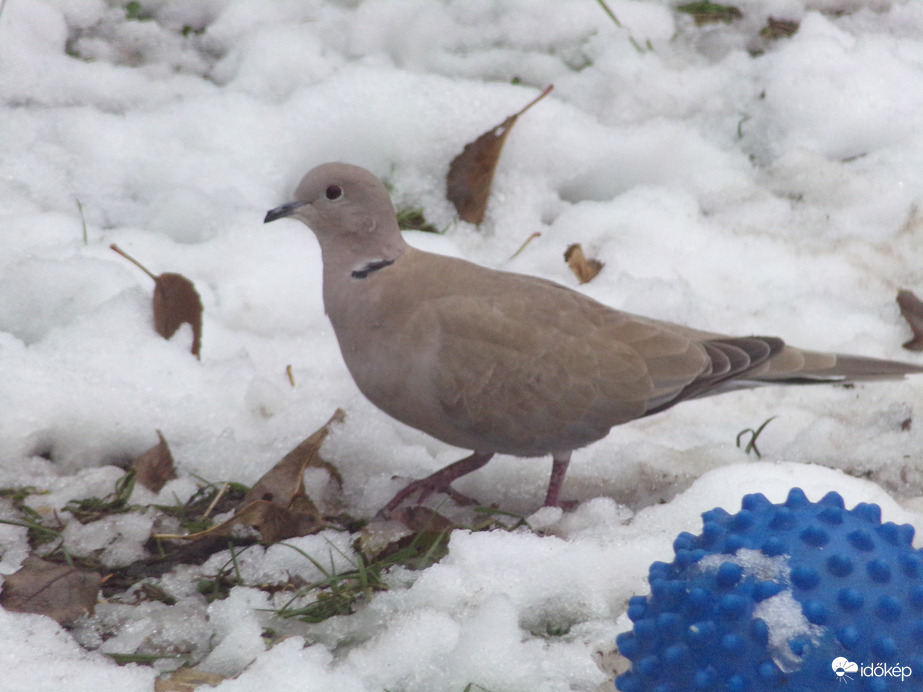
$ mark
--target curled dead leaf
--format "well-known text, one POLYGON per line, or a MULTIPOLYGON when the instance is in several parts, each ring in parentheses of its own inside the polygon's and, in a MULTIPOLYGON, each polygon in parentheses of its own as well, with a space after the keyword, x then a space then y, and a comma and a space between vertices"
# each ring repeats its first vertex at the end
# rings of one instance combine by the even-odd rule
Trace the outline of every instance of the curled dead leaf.
POLYGON ((459 155, 451 162, 447 178, 447 197, 455 206, 460 218, 470 223, 479 224, 483 221, 494 175, 501 151, 508 135, 516 120, 551 91, 554 86, 548 86, 543 92, 519 111, 505 119, 502 123, 484 133, 474 141, 467 144, 459 155))
POLYGON ((326 523, 318 510, 306 496, 300 496, 293 507, 286 507, 272 502, 256 501, 238 511, 232 519, 235 523, 250 526, 258 531, 262 542, 266 544, 272 544, 290 538, 314 534, 326 527, 326 523))
POLYGON ((158 430, 159 443, 141 455, 132 462, 131 467, 135 472, 137 481, 153 492, 159 492, 168 481, 177 477, 175 471, 173 458, 163 434, 158 430))
POLYGON ((564 258, 570 268, 577 278, 580 284, 586 283, 592 280, 601 270, 604 266, 603 262, 597 259, 587 259, 580 244, 571 244, 565 251, 564 258))
POLYGON ((254 484, 243 500, 243 505, 258 500, 264 500, 287 506, 299 495, 304 495, 304 471, 308 468, 323 468, 339 486, 342 486, 342 477, 334 466, 321 458, 319 452, 321 446, 328 434, 332 424, 342 422, 345 417, 345 412, 338 408, 326 423, 288 453, 254 484))
POLYGON ((191 325, 193 332, 193 340, 191 351, 195 357, 200 358, 203 305, 199 296, 192 282, 182 275, 173 273, 162 273, 156 279, 153 301, 153 310, 155 329, 166 339, 170 339, 185 322, 191 325))
POLYGON ((307 497, 301 496, 292 509, 269 501, 254 501, 242 507, 231 517, 220 524, 205 530, 190 534, 158 534, 153 537, 162 540, 210 541, 214 539, 230 536, 237 526, 247 526, 257 530, 263 543, 270 544, 293 537, 313 534, 325 528, 327 524, 321 514, 307 497))
POLYGON ((155 281, 155 287, 153 297, 153 318, 155 329, 163 338, 170 339, 185 322, 191 325, 193 332, 193 341, 190 352, 200 359, 203 308, 200 297, 191 281, 180 274, 166 273, 155 275, 134 258, 127 254, 113 243, 110 248, 137 266, 155 281))
POLYGON ((100 576, 93 572, 84 571, 67 565, 61 565, 43 560, 30 554, 17 571, 4 577, 2 590, 0 594, 0 603, 6 610, 46 615, 67 626, 85 613, 93 614, 101 582, 100 576))
POLYGON ((316 533, 327 526, 327 522, 312 500, 305 494, 303 473, 308 467, 324 468, 338 485, 342 485, 342 479, 335 467, 322 459, 319 454, 319 450, 332 424, 344 420, 346 414, 339 408, 326 423, 284 457, 249 490, 234 515, 223 523, 206 530, 186 535, 157 535, 162 539, 182 539, 195 541, 230 535, 235 527, 241 525, 252 527, 259 531, 262 542, 269 544, 294 537, 316 533))

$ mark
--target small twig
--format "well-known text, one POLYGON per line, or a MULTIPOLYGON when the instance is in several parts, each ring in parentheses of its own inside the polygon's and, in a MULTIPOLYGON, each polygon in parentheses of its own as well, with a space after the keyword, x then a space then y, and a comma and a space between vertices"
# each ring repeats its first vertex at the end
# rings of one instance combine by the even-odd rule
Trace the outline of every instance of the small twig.
POLYGON ((743 125, 751 119, 751 116, 744 114, 738 122, 737 129, 737 136, 739 140, 743 138, 743 125))
POLYGON ((510 257, 508 261, 515 259, 526 247, 530 242, 536 238, 541 236, 540 232, 536 231, 531 234, 521 245, 510 257))
POLYGON ((606 14, 610 17, 617 27, 623 28, 623 26, 614 13, 605 1, 606 0, 597 0, 597 1, 606 14))
POLYGON ((229 539, 228 546, 230 553, 230 558, 236 580, 239 585, 245 583, 241 574, 238 559, 238 554, 235 550, 235 545, 233 541, 229 539))
POLYGON ((296 386, 295 384, 292 366, 290 363, 286 367, 286 373, 291 386, 294 388, 296 386))
POLYGON ((156 282, 159 278, 155 275, 137 260, 126 253, 115 244, 111 244, 109 249, 111 249, 134 264, 156 282))
POLYGON ((225 481, 222 485, 205 511, 202 516, 202 520, 208 518, 212 511, 223 496, 227 491, 230 485, 228 481, 225 481))
POLYGON ((741 446, 741 437, 747 433, 751 433, 751 438, 744 450, 746 454, 749 454, 752 450, 758 458, 761 458, 762 456, 756 444, 758 438, 768 423, 775 419, 777 416, 772 416, 764 421, 757 429, 747 428, 739 432, 736 438, 736 444, 739 449, 741 446))
MULTIPOLYGON (((88 241, 87 226, 82 204, 78 198, 74 198, 80 215, 82 227, 82 232, 83 242, 85 246, 88 245, 88 241)), ((2 4, 5 0, 0 0, 0 12, 2 12, 2 4)))
MULTIPOLYGON (((626 28, 624 26, 617 17, 608 5, 605 0, 597 0, 598 3, 603 10, 618 28, 622 29, 626 28)), ((646 46, 642 46, 629 32, 628 39, 638 53, 653 52, 653 47, 651 44, 650 40, 645 41, 646 46)))
POLYGON ((522 116, 522 115, 537 103, 548 95, 554 88, 553 83, 544 89, 540 94, 527 104, 519 111, 516 113, 516 117, 522 116))

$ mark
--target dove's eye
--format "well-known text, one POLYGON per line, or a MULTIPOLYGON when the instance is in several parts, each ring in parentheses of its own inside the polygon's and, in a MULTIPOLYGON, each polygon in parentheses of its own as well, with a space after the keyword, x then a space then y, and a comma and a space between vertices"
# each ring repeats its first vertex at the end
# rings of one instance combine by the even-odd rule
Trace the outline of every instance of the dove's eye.
POLYGON ((325 195, 327 199, 332 201, 340 198, 344 195, 341 187, 337 185, 331 185, 326 188, 325 195))

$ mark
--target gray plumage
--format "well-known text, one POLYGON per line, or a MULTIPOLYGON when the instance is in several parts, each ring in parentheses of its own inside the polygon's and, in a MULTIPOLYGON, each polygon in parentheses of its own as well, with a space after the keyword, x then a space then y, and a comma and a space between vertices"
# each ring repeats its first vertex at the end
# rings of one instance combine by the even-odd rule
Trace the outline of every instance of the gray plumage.
POLYGON ((266 222, 290 215, 313 229, 322 250, 324 304, 348 368, 361 392, 386 413, 449 444, 474 451, 473 455, 407 487, 384 508, 387 514, 411 494, 447 490, 451 481, 485 464, 495 452, 527 457, 553 455, 554 466, 545 503, 556 504, 571 452, 606 436, 613 426, 664 410, 684 400, 765 383, 794 384, 900 378, 905 374, 923 372, 920 366, 892 361, 807 351, 787 346, 780 338, 757 336, 735 338, 692 329, 615 310, 569 288, 539 278, 485 268, 466 261, 413 249, 402 238, 388 193, 378 179, 361 167, 331 162, 314 168, 302 179, 292 202, 267 212, 266 222))

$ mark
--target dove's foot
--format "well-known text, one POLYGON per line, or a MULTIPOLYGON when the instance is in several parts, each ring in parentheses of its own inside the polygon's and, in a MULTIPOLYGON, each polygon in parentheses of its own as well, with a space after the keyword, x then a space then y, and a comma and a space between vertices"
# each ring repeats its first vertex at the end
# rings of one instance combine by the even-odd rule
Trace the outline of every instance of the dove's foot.
POLYGON ((451 483, 457 479, 485 465, 493 457, 492 453, 475 452, 471 455, 449 465, 425 478, 411 482, 400 491, 379 511, 378 515, 383 518, 389 518, 392 512, 405 501, 416 494, 420 503, 435 492, 443 492, 460 504, 476 504, 475 500, 463 494, 451 487, 451 483))

